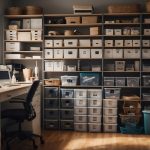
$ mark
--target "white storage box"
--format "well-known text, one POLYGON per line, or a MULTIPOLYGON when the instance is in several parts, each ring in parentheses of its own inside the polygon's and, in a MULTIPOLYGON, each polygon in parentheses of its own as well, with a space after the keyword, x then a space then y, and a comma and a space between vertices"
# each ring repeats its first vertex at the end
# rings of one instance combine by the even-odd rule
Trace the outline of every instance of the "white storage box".
POLYGON ((87 105, 87 99, 74 99, 74 105, 80 107, 86 107, 87 105))
POLYGON ((117 132, 117 124, 104 124, 103 129, 104 132, 113 133, 117 132))
POLYGON ((88 98, 98 98, 102 99, 102 89, 88 89, 88 98))
POLYGON ((78 76, 61 76, 61 80, 62 86, 76 86, 77 84, 77 80, 78 76))
POLYGON ((6 51, 20 51, 21 49, 21 47, 20 44, 21 46, 20 42, 6 42, 6 51))
POLYGON ((48 47, 53 47, 53 40, 45 40, 45 47, 50 48, 48 47))
POLYGON ((92 46, 95 47, 102 47, 102 40, 100 39, 92 39, 92 46))
POLYGON ((102 49, 91 49, 91 58, 102 58, 102 49))
POLYGON ((132 47, 132 40, 124 40, 124 46, 127 47, 132 47))
POLYGON ((82 47, 90 47, 91 45, 91 40, 89 39, 80 39, 79 42, 79 46, 82 47))
POLYGON ((140 49, 124 49, 124 58, 140 58, 140 49))
POLYGON ((61 49, 54 49, 54 58, 63 58, 63 51, 65 50, 61 49))
POLYGON ((74 129, 75 131, 79 131, 86 132, 87 130, 87 123, 75 123, 74 125, 74 129))
POLYGON ((120 88, 105 88, 105 99, 113 99, 111 98, 115 99, 119 99, 120 97, 120 88))
POLYGON ((40 30, 31 30, 31 40, 36 41, 37 41, 40 40, 38 41, 42 40, 42 31, 40 30))
POLYGON ((102 113, 102 108, 100 107, 88 107, 88 114, 91 115, 101 115, 102 113))
POLYGON ((105 40, 105 47, 113 47, 113 40, 105 40))
POLYGON ((97 123, 88 123, 89 132, 101 132, 101 124, 97 123))
POLYGON ((114 107, 112 108, 117 108, 117 99, 103 99, 103 106, 106 107, 110 107, 108 108, 112 107, 110 108, 114 107))
POLYGON ((139 87, 139 82, 140 84, 139 80, 139 77, 127 77, 127 86, 130 87, 139 87))
POLYGON ((150 40, 142 40, 142 46, 145 47, 149 47, 150 45, 150 40))
POLYGON ((8 59, 20 59, 24 57, 24 55, 20 54, 5 54, 5 58, 8 59))
POLYGON ((114 30, 112 29, 105 29, 105 35, 113 35, 114 34, 114 30))
POLYGON ((67 47, 77 47, 78 45, 78 40, 76 39, 64 39, 64 46, 67 47))
POLYGON ((113 57, 114 58, 123 58, 123 49, 113 49, 113 55, 112 53, 113 57))
POLYGON ((114 29, 114 35, 122 35, 122 30, 120 29, 114 29))
POLYGON ((88 106, 91 107, 101 107, 102 106, 102 102, 101 98, 93 99, 95 98, 89 98, 88 101, 88 106))
POLYGON ((115 47, 123 47, 123 40, 115 40, 115 47))
POLYGON ((113 58, 113 49, 104 49, 104 58, 113 58))
POLYGON ((87 115, 87 107, 74 107, 74 114, 79 115, 87 115))
POLYGON ((144 35, 150 35, 150 29, 144 29, 144 35))
POLYGON ((103 110, 103 115, 110 116, 117 116, 117 108, 108 108, 104 107, 103 110))
POLYGON ((106 124, 117 124, 117 116, 103 116, 103 123, 106 124))
POLYGON ((45 57, 46 59, 50 59, 53 58, 53 49, 46 49, 44 50, 45 52, 45 57))
POLYGON ((74 98, 87 98, 87 89, 74 89, 74 98))
POLYGON ((56 71, 63 71, 64 62, 62 61, 54 61, 54 66, 53 70, 56 71))
POLYGON ((90 58, 91 54, 90 53, 90 49, 79 49, 79 58, 90 58))
POLYGON ((17 40, 17 30, 6 30, 6 40, 17 40))
POLYGON ((87 121, 87 115, 74 115, 74 122, 77 123, 86 123, 87 121))
POLYGON ((54 71, 53 66, 54 68, 54 64, 53 61, 45 61, 45 71, 54 71))
POLYGON ((18 32, 18 40, 21 41, 30 41, 31 39, 31 32, 18 32))
POLYGON ((64 58, 77 58, 78 49, 64 49, 64 58))
POLYGON ((62 47, 63 45, 63 40, 59 39, 61 40, 53 40, 53 43, 54 47, 62 47))
POLYGON ((31 21, 31 29, 42 29, 42 19, 40 18, 32 18, 31 21))
POLYGON ((101 115, 88 115, 88 122, 91 123, 101 123, 101 115))
POLYGON ((133 47, 140 47, 141 45, 140 40, 133 40, 133 47))
POLYGON ((150 58, 150 49, 142 49, 142 58, 150 58))

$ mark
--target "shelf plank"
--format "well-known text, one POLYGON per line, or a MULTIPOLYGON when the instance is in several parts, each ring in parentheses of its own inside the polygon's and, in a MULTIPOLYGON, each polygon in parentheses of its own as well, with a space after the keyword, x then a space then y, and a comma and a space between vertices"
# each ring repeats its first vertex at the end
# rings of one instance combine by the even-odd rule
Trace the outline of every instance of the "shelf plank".
POLYGON ((3 53, 44 53, 41 51, 6 51, 3 53))
POLYGON ((4 59, 7 60, 42 60, 42 58, 38 59, 28 58, 21 58, 19 59, 4 59))
POLYGON ((44 60, 72 60, 70 61, 77 60, 102 60, 102 58, 53 58, 47 59, 49 58, 44 58, 44 60))
POLYGON ((6 18, 12 19, 11 18, 13 19, 14 18, 42 18, 43 17, 42 13, 41 15, 4 15, 5 19, 6 18))
POLYGON ((83 73, 81 72, 86 73, 84 72, 89 73, 87 72, 92 73, 90 72, 95 73, 101 73, 101 71, 43 71, 46 73, 81 73, 79 72, 83 73))
POLYGON ((3 40, 6 42, 16 42, 29 43, 42 43, 43 41, 44 40, 32 41, 33 40, 26 41, 14 40, 3 40))
POLYGON ((44 35, 45 38, 75 38, 88 37, 88 38, 93 37, 93 38, 96 37, 94 38, 98 37, 102 37, 102 35, 72 35, 68 36, 62 35, 54 35, 48 36, 50 35, 44 35))
POLYGON ((83 49, 81 48, 93 49, 97 49, 101 48, 102 50, 102 47, 97 47, 93 46, 87 47, 83 46, 85 47, 78 46, 72 47, 67 47, 61 46, 63 47, 43 47, 45 48, 49 49, 47 48, 54 49, 70 49, 75 48, 79 48, 83 49))

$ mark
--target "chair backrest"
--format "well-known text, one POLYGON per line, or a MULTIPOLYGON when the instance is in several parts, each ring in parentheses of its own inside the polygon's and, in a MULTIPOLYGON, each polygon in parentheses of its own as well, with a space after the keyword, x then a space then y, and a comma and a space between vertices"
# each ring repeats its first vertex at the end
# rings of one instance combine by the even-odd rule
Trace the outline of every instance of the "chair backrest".
POLYGON ((39 80, 35 80, 35 82, 34 80, 28 92, 26 97, 26 101, 24 105, 25 109, 27 113, 27 119, 30 120, 34 119, 36 116, 35 110, 34 109, 32 105, 32 101, 35 93, 39 85, 40 81, 39 80))

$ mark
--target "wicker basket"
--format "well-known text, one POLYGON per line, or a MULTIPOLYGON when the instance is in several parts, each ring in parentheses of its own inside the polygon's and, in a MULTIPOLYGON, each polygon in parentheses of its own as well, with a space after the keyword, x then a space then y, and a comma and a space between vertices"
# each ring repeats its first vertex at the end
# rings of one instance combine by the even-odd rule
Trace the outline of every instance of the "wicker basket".
POLYGON ((51 79, 46 79, 45 81, 45 85, 54 86, 59 86, 61 84, 60 79, 56 78, 49 78, 51 79))
POLYGON ((23 13, 23 9, 20 7, 10 7, 6 9, 6 15, 22 15, 23 13))
POLYGON ((108 9, 108 13, 136 13, 140 12, 140 5, 138 4, 115 4, 113 5, 109 5, 107 9, 108 9))
POLYGON ((43 13, 43 9, 41 7, 33 6, 25 6, 24 10, 24 14, 27 15, 31 15, 42 14, 43 13))
POLYGON ((146 12, 150 12, 150 0, 148 0, 146 3, 146 12))

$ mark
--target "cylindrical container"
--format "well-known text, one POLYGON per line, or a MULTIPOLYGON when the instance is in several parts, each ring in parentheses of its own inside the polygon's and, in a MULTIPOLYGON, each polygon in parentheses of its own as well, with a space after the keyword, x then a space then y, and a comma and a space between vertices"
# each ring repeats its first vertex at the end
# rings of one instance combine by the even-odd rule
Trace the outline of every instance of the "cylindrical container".
POLYGON ((23 70, 23 75, 26 82, 30 81, 30 77, 32 76, 32 70, 30 68, 26 68, 24 69, 23 70))
POLYGON ((20 7, 10 7, 6 9, 6 14, 9 15, 22 15, 23 13, 23 9, 20 7))
POLYGON ((150 134, 150 110, 143 110, 144 118, 144 126, 145 134, 150 134))

